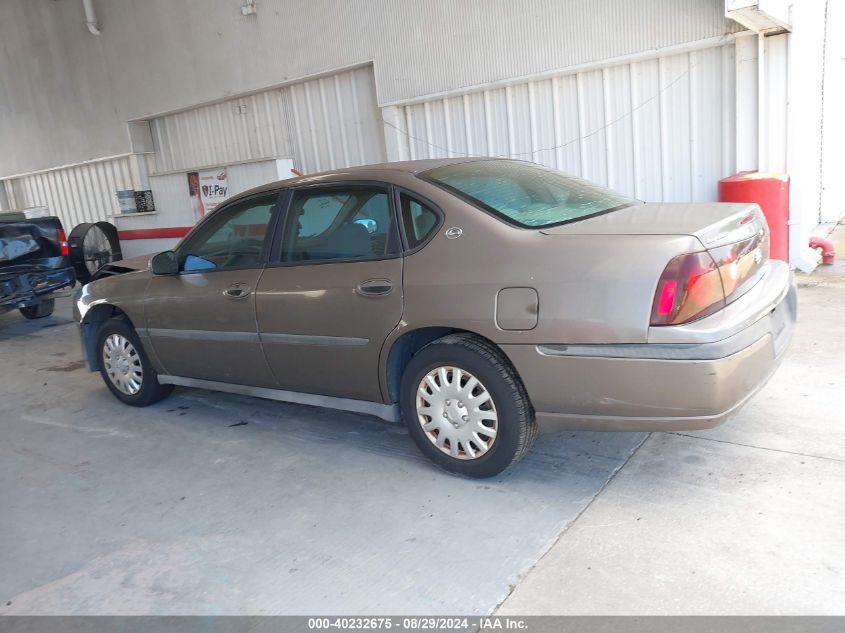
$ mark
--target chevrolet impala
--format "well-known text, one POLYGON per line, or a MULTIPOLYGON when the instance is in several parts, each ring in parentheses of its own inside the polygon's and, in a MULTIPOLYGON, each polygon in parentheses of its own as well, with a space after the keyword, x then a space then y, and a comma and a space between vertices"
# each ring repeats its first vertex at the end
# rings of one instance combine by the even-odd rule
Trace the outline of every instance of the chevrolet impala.
POLYGON ((199 222, 173 250, 107 265, 77 293, 74 308, 89 369, 100 372, 108 389, 125 404, 144 407, 166 397, 176 384, 364 413, 404 423, 422 454, 447 471, 474 477, 496 476, 527 453, 539 430, 577 429, 631 431, 709 428, 723 422, 748 401, 774 372, 789 342, 796 315, 796 292, 788 265, 768 258, 768 226, 757 204, 646 203, 532 163, 497 159, 442 159, 357 167, 277 182, 235 196, 199 222))

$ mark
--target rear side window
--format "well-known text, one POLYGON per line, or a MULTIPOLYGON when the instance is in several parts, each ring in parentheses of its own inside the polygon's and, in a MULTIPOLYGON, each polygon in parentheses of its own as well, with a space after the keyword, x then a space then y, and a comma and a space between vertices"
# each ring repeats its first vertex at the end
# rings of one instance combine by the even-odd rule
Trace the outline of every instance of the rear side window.
POLYGON ((392 216, 388 191, 382 188, 363 186, 320 190, 304 190, 296 193, 289 211, 290 221, 283 254, 286 261, 322 261, 336 259, 348 260, 381 258, 398 253, 398 234, 392 216))
POLYGON ((436 227, 438 220, 437 214, 427 205, 403 193, 400 198, 401 213, 409 248, 414 249, 425 241, 436 227))
POLYGON ((442 187, 511 224, 526 228, 542 228, 576 221, 639 203, 636 200, 581 179, 569 176, 561 172, 530 163, 506 160, 483 160, 442 166, 422 173, 421 177, 442 187))

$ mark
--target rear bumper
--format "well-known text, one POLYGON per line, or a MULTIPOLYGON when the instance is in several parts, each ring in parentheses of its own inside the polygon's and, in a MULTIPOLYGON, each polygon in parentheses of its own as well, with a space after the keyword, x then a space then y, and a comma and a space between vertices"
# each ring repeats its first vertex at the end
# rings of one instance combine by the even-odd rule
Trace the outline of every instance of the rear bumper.
POLYGON ((675 341, 627 345, 507 345, 503 347, 522 378, 536 412, 538 422, 544 431, 577 429, 642 431, 699 429, 717 426, 738 410, 763 386, 779 365, 793 333, 796 316, 797 295, 792 276, 785 264, 777 261, 753 290, 721 313, 690 325, 659 328, 650 339, 675 341))
POLYGON ((49 296, 61 289, 75 285, 76 279, 73 267, 67 267, 50 270, 25 271, 18 273, 0 270, 0 313, 7 311, 36 305, 49 296))

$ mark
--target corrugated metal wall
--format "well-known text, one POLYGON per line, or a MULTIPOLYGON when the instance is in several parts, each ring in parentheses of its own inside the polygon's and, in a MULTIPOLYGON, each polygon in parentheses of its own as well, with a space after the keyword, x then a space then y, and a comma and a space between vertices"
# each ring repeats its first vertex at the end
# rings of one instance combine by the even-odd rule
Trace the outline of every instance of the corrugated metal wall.
POLYGON ((298 169, 308 173, 384 160, 384 142, 376 99, 372 66, 348 71, 154 119, 151 124, 156 151, 153 166, 154 172, 165 172, 258 159, 290 156, 295 158, 298 169))
POLYGON ((759 140, 757 170, 764 171, 787 172, 787 164, 788 68, 788 53, 789 35, 783 34, 764 38, 764 76, 761 88, 764 92, 766 110, 763 114, 762 128, 763 133, 759 140))
POLYGON ((724 16, 724 0, 575 0, 551 2, 547 0, 488 0, 484 2, 373 2, 376 33, 383 33, 375 58, 378 93, 383 105, 431 93, 535 74, 739 32, 744 27, 724 16))
MULTIPOLYGON (((735 171, 735 46, 729 44, 578 72, 409 105, 386 108, 386 127, 376 103, 372 67, 365 67, 155 119, 151 122, 156 153, 147 160, 153 174, 290 155, 304 173, 386 160, 386 154, 399 159, 470 155, 508 156, 547 164, 649 201, 715 200, 718 179, 735 171)), ((85 221, 104 219, 118 210, 115 191, 140 187, 135 157, 122 157, 23 176, 7 181, 11 207, 48 206, 69 227, 85 221)), ((770 87, 776 91, 781 84, 771 80, 770 87)))
MULTIPOLYGON (((299 169, 307 173, 385 160, 385 145, 375 93, 372 67, 368 66, 151 120, 155 154, 146 156, 128 156, 91 162, 12 178, 5 181, 10 208, 46 206, 70 229, 78 223, 102 220, 119 211, 115 192, 126 189, 141 189, 137 160, 144 160, 151 175, 189 170, 205 166, 227 165, 277 157, 292 157, 299 169)), ((229 178, 237 179, 241 167, 232 167, 229 178)), ((267 181, 278 176, 270 170, 267 181)), ((166 201, 155 200, 158 208, 166 201)), ((263 184, 252 179, 249 185, 263 184)), ((233 181, 233 193, 238 183, 233 181)))
POLYGON ((28 207, 45 206, 62 220, 63 225, 69 231, 78 223, 105 220, 108 215, 120 212, 115 192, 140 188, 138 172, 134 157, 124 156, 22 176, 5 181, 11 208, 23 209, 28 207))
POLYGON ((462 0, 323 0, 312 2, 260 0, 257 15, 243 17, 238 9, 240 0, 113 0, 95 2, 103 33, 95 38, 79 27, 79 1, 1 0, 0 5, 0 64, 4 86, 0 94, 0 124, 6 145, 16 151, 0 153, 0 176, 128 152, 124 122, 245 94, 322 73, 370 62, 375 65, 378 94, 382 105, 438 93, 714 37, 741 30, 739 24, 724 17, 724 0, 462 0))
POLYGON ((828 35, 825 51, 825 78, 823 108, 823 125, 820 130, 822 148, 821 167, 821 210, 820 221, 826 223, 839 222, 845 219, 845 180, 842 176, 842 169, 845 164, 845 120, 845 84, 842 80, 845 75, 845 38, 833 35, 838 31, 834 25, 845 25, 845 2, 831 2, 828 7, 828 35))
POLYGON ((734 47, 732 43, 683 53, 549 78, 400 107, 388 118, 387 142, 396 144, 387 153, 400 159, 410 159, 473 155, 501 156, 534 161, 578 175, 648 201, 715 200, 718 179, 735 171, 735 140, 734 47))

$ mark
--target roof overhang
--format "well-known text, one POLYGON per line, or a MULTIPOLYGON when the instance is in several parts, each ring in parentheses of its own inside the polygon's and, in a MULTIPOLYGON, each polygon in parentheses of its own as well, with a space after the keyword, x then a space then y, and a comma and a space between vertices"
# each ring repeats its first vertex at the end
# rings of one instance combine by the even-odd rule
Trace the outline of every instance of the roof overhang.
POLYGON ((775 35, 791 31, 791 18, 790 11, 791 3, 787 0, 725 0, 725 15, 756 33, 767 35, 775 35))

